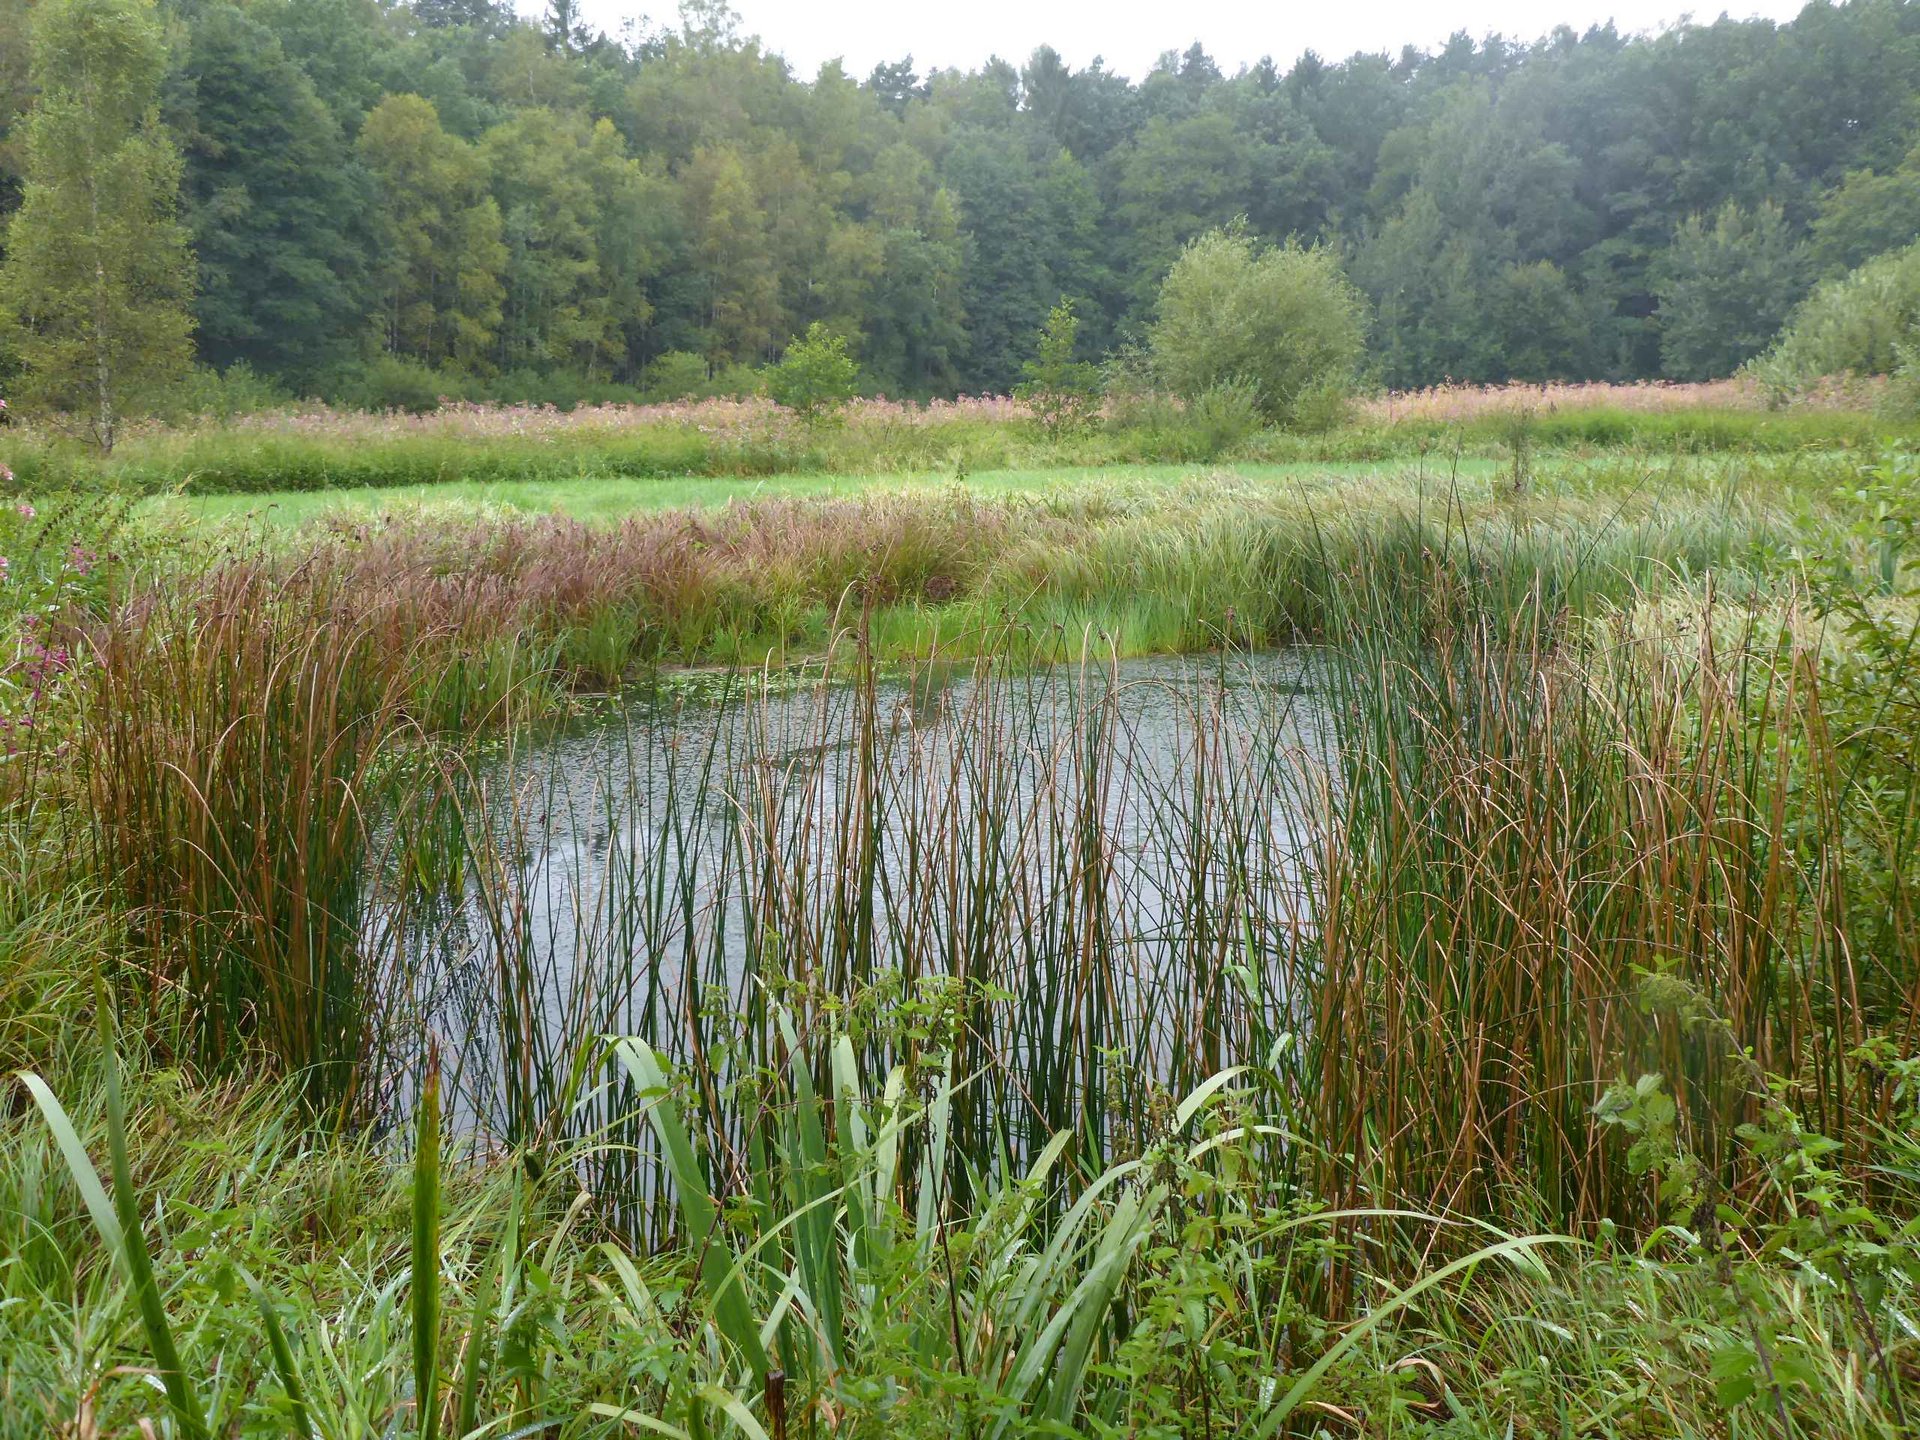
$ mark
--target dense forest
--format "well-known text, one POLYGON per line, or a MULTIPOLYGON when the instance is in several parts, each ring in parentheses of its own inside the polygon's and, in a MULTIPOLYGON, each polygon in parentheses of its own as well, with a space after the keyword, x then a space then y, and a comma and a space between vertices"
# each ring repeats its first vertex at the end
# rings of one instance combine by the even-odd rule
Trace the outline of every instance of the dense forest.
MULTIPOLYGON (((1458 380, 1696 378, 1726 374, 1764 347, 1809 287, 1920 234, 1920 6, 1889 0, 1810 5, 1792 24, 1724 20, 1636 38, 1606 27, 1524 41, 1461 34, 1439 51, 1261 63, 1229 75, 1199 46, 1169 53, 1137 83, 1100 65, 1073 71, 1053 52, 921 75, 909 57, 859 78, 832 64, 805 78, 747 34, 717 0, 688 3, 676 27, 612 38, 585 30, 565 0, 534 21, 487 0, 169 0, 160 120, 180 151, 180 208, 195 259, 197 356, 325 392, 380 358, 539 388, 556 376, 622 384, 763 363, 815 321, 850 337, 870 388, 916 396, 1007 390, 1060 298, 1075 302, 1084 357, 1115 353, 1139 338, 1168 265, 1191 238, 1243 216, 1253 235, 1329 246, 1370 304, 1370 374, 1393 388, 1458 380)), ((19 121, 32 99, 23 43, 34 0, 0 1, 0 216, 20 200, 19 121)))

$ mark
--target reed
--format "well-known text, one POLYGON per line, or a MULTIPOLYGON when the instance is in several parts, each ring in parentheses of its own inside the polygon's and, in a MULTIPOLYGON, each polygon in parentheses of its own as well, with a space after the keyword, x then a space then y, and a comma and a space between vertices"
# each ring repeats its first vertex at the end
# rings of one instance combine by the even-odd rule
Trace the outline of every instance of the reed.
POLYGON ((74 769, 90 813, 85 861, 129 918, 131 941, 146 971, 148 1008, 183 999, 194 1053, 219 1064, 264 1051, 283 1072, 301 1076, 319 1108, 354 1114, 356 1068, 371 1060, 375 1039, 363 1026, 381 981, 358 952, 358 918, 368 832, 365 810, 378 757, 403 720, 395 684, 404 667, 371 653, 377 637, 368 623, 287 599, 261 569, 235 565, 181 590, 144 597, 88 633, 90 695, 74 769))
POLYGON ((1731 633, 1709 612, 1677 635, 1636 635, 1617 622, 1572 648, 1542 610, 1469 615, 1432 645, 1414 648, 1383 627, 1339 673, 1339 708, 1362 721, 1343 750, 1340 823, 1322 836, 1312 1089, 1330 1146, 1394 1189, 1479 1213, 1520 1190, 1541 1201, 1554 1225, 1652 1224, 1660 1210, 1652 1183, 1632 1173, 1591 1120, 1610 1081, 1655 1072, 1677 1085, 1686 1140, 1737 1191, 1737 1129, 1756 1120, 1756 1103, 1723 1036, 1766 1073, 1784 1077, 1821 1133, 1859 1136, 1869 1122, 1846 1057, 1914 1002, 1916 936, 1904 924, 1884 938, 1898 978, 1869 1001, 1844 897, 1885 837, 1910 823, 1843 784, 1813 656, 1792 619, 1752 612, 1731 633), (1725 1029, 1691 1023, 1692 1006, 1707 1008, 1725 1029))
MULTIPOLYGON (((1808 658, 1759 660, 1752 639, 1688 658, 1577 639, 1568 621, 1707 571, 1730 593, 1766 593, 1765 564, 1797 532, 1785 511, 1716 477, 1672 471, 1654 508, 1615 478, 1549 502, 1418 483, 1375 507, 1323 519, 1311 494, 1096 493, 1034 503, 952 496, 752 505, 594 527, 553 520, 344 530, 297 557, 246 553, 132 593, 90 629, 77 769, 88 794, 87 863, 132 918, 151 997, 184 997, 198 1056, 224 1063, 257 1048, 308 1084, 317 1110, 364 1116, 409 1089, 396 1062, 455 971, 484 969, 489 992, 459 998, 496 1033, 490 1118, 513 1144, 530 1143, 587 1083, 587 1036, 693 1036, 712 1014, 759 1016, 743 1068, 776 1052, 765 995, 797 986, 824 1004, 889 978, 904 999, 958 985, 970 1068, 990 1073, 955 1122, 969 1146, 1034 1147, 1065 1126, 1105 1153, 1112 1116, 1139 1112, 1138 1081, 1190 1086, 1273 1034, 1329 1035, 1377 1006, 1385 966, 1423 1011, 1499 1033, 1526 1014, 1558 1045, 1594 1023, 1581 1062, 1553 1052, 1485 1101, 1507 1129, 1492 1139, 1456 1113, 1439 1130, 1470 1149, 1442 1172, 1472 1192, 1478 1152, 1510 1156, 1523 1131, 1564 1216, 1621 1213, 1573 1140, 1602 1068, 1639 1063, 1625 1030, 1588 1012, 1635 975, 1720 944, 1752 973, 1729 983, 1797 1066, 1828 998, 1804 994, 1786 1030, 1779 974, 1830 970, 1839 920, 1794 896, 1848 844, 1850 791, 1835 789, 1787 867, 1776 748, 1826 745, 1808 658), (606 683, 643 659, 794 636, 794 616, 810 616, 820 665, 852 682, 798 709, 751 702, 744 730, 650 719, 582 763, 650 785, 646 793, 531 792, 509 764, 476 783, 461 737, 549 707, 568 683, 606 683), (1196 677, 1166 757, 1129 735, 1111 671, 1129 652, 1319 640, 1331 760, 1285 738, 1288 696, 1231 723, 1196 677), (926 656, 909 697, 960 666, 970 697, 957 713, 876 703, 881 656, 926 656), (520 859, 569 831, 617 836, 563 895, 520 859), (1696 884, 1683 919, 1664 913, 1682 873, 1763 889, 1758 899, 1696 884), (1553 964, 1575 979, 1564 1010, 1544 1014, 1528 998, 1553 964), (1517 1095, 1554 1096, 1560 1117, 1544 1129, 1517 1095), (1641 852, 1646 811, 1667 827, 1658 858, 1641 852), (1144 846, 1166 873, 1127 867, 1144 846)), ((1480 1043, 1445 1032, 1408 1049, 1388 1027, 1397 1064, 1480 1043)), ((1327 1073, 1303 1088, 1322 1098, 1374 1088, 1327 1073)), ((1419 1083, 1464 1102, 1478 1093, 1437 1069, 1419 1083)), ((1366 1107, 1327 1099, 1343 1137, 1366 1107)), ((1215 691, 1245 667, 1225 657, 1211 665, 1215 691)), ((1409 1159, 1388 1188, 1431 1179, 1409 1159)))
MULTIPOLYGON (((73 1350, 204 1376, 209 1429, 478 1433, 1299 1433, 1344 1415, 1580 1432, 1646 1413, 1615 1362, 1673 1336, 1751 1387, 1757 1432, 1897 1434, 1911 1358, 1912 1060, 1920 975, 1911 893, 1915 817, 1898 723, 1917 681, 1878 640, 1863 679, 1781 555, 1811 531, 1787 500, 1683 470, 1654 505, 1615 475, 1548 499, 1437 482, 1329 517, 1310 497, 1101 494, 1006 506, 963 497, 758 506, 595 529, 557 522, 379 527, 128 588, 80 636, 69 762, 7 812, 15 841, 62 885, 91 876, 129 943, 106 971, 159 1062, 146 1112, 68 1060, 58 1158, 18 1116, 1 1117, 11 1263, 0 1324, 39 1419, 73 1400, 73 1350), (811 668, 662 678, 605 718, 571 716, 566 693, 656 653, 702 653, 819 606, 811 668), (180 1158, 223 1125, 190 1099, 274 1117, 231 1169, 180 1158), (148 1258, 123 1285, 57 1213, 93 1176, 107 1255, 148 1258), (86 1148, 104 1143, 132 1202, 106 1201, 86 1148), (1130 651, 1201 641, 1206 654, 1141 670, 1130 651), (1618 1081, 1674 1107, 1625 1113, 1618 1081), (327 1200, 331 1174, 377 1224, 327 1200)), ((21 886, 5 937, 23 954, 66 954, 88 921, 21 886)), ((1702 1433, 1725 1419, 1699 1373, 1653 1363, 1660 1433, 1702 1433)), ((101 1380, 102 1409, 131 1426, 153 1392, 101 1380)), ((56 1002, 32 1001, 8 1035, 37 1048, 56 1002)))

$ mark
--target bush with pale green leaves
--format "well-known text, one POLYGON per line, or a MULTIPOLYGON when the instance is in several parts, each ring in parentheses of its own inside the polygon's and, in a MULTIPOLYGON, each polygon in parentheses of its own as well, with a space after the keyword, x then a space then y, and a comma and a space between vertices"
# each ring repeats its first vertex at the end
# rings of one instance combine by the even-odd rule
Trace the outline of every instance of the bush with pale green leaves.
POLYGON ((1322 246, 1265 246, 1238 226, 1212 231, 1191 242, 1175 262, 1162 287, 1149 342, 1157 379, 1190 403, 1228 383, 1253 387, 1260 416, 1270 423, 1289 427, 1306 412, 1325 410, 1327 398, 1349 392, 1355 383, 1365 344, 1366 306, 1362 295, 1344 278, 1334 252, 1322 246))
POLYGON ((812 323, 803 337, 792 340, 781 360, 765 371, 767 392, 776 403, 799 414, 809 427, 836 414, 855 395, 860 369, 849 353, 848 341, 819 322, 812 323))
POLYGON ((1916 325, 1920 320, 1920 243, 1876 257, 1847 274, 1820 284, 1796 309, 1773 347, 1747 367, 1776 403, 1781 403, 1829 378, 1897 375, 1910 368, 1916 325))

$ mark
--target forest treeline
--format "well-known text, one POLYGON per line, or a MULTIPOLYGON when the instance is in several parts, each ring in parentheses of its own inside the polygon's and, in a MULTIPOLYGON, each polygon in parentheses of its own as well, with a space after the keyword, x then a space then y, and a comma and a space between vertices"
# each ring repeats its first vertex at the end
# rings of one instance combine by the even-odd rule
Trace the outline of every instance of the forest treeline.
MULTIPOLYGON (((1101 65, 1073 70, 1054 52, 921 75, 909 57, 859 78, 834 63, 805 78, 746 34, 724 4, 694 0, 673 27, 612 38, 585 30, 567 0, 533 20, 487 0, 170 0, 158 118, 179 152, 179 211, 195 261, 194 342, 199 360, 326 392, 379 364, 430 367, 537 392, 555 377, 632 386, 762 364, 815 322, 850 339, 868 387, 913 396, 1009 390, 1061 298, 1073 301, 1081 356, 1098 359, 1141 339, 1168 267, 1192 238, 1242 217, 1254 237, 1324 244, 1369 303, 1368 371, 1394 388, 1452 380, 1695 378, 1726 374, 1764 348, 1814 284, 1920 237, 1920 5, 1891 0, 1809 5, 1791 24, 1725 20, 1635 38, 1604 27, 1525 42, 1460 35, 1438 51, 1260 63, 1229 75, 1199 46, 1168 54, 1137 83, 1101 65)), ((32 0, 0 1, 0 215, 20 202, 32 0)))

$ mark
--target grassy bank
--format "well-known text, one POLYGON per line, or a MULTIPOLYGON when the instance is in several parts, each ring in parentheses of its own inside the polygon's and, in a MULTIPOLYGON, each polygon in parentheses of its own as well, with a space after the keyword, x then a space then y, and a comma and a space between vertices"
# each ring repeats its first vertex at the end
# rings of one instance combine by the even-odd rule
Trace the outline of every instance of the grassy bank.
POLYGON ((1906 1435, 1919 1413, 1920 1141, 1911 733, 1920 716, 1906 471, 1822 450, 1324 474, 1243 472, 792 496, 594 521, 440 509, 261 533, 134 514, 79 574, 60 532, 14 578, 45 601, 14 670, 0 968, 5 1059, 46 1077, 0 1121, 8 1263, 0 1272, 0 1410, 15 1433, 170 1423, 176 1433, 683 1435, 1906 1435), (735 678, 750 718, 724 746, 698 706, 668 704, 599 734, 599 760, 540 770, 531 738, 573 695, 669 662, 809 661, 846 683, 735 678), (1122 654, 1211 651, 1177 701, 1174 741, 1149 754, 1099 677, 1122 654), (1217 697, 1250 646, 1313 646, 1307 693, 1247 680, 1238 718, 1217 697), (945 708, 902 703, 924 679, 959 672, 966 691, 945 708), (535 858, 577 854, 577 885, 550 892, 535 858), (1038 692, 1024 665, 1068 660, 1038 692))
POLYGON ((3 451, 20 493, 112 489, 123 493, 256 496, 369 488, 741 480, 778 476, 931 475, 1208 463, 1271 465, 1409 462, 1456 453, 1524 462, 1535 452, 1582 455, 1636 451, 1650 457, 1872 449, 1913 427, 1864 409, 1818 408, 1775 412, 1752 405, 1661 406, 1609 401, 1605 392, 1570 401, 1519 391, 1466 405, 1444 398, 1359 409, 1345 425, 1314 435, 1261 429, 1255 417, 1191 413, 1170 401, 1150 400, 1122 405, 1098 425, 1050 435, 1010 401, 983 400, 919 407, 867 400, 828 422, 810 424, 766 402, 709 401, 689 404, 556 410, 455 406, 424 415, 371 415, 323 410, 271 413, 135 433, 107 458, 51 435, 14 428, 3 451))
MULTIPOLYGON (((1543 582, 1555 604, 1620 593, 1669 571, 1742 573, 1813 534, 1847 462, 1796 457, 1562 463, 1514 488, 1511 468, 1491 464, 1424 466, 1016 474, 960 484, 859 480, 834 497, 771 494, 698 509, 641 508, 604 521, 430 502, 421 508, 321 509, 317 529, 207 531, 187 522, 188 543, 241 546, 260 568, 262 586, 338 584, 342 597, 324 603, 381 629, 383 649, 438 654, 451 643, 463 666, 604 685, 651 663, 783 663, 819 655, 856 620, 881 658, 968 654, 982 646, 1047 655, 1091 632, 1126 655, 1319 637, 1327 578, 1370 570, 1398 576, 1455 532, 1466 553, 1495 555, 1492 583, 1515 589, 1543 582)), ((596 489, 574 493, 585 502, 615 499, 596 489)))

